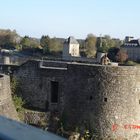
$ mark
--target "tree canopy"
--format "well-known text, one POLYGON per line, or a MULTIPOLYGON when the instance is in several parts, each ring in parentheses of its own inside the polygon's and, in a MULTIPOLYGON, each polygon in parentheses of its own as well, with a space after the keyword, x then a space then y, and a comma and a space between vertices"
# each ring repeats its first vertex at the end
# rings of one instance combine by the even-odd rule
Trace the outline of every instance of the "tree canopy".
POLYGON ((85 42, 86 53, 87 57, 95 57, 96 53, 96 36, 92 34, 88 34, 86 39, 85 42))
POLYGON ((109 49, 113 47, 114 47, 115 42, 113 41, 109 35, 105 35, 104 37, 99 37, 97 41, 97 45, 96 43, 97 47, 97 49, 100 53, 101 52, 105 53, 108 52, 109 49))
POLYGON ((62 51, 63 43, 61 41, 54 37, 55 38, 51 38, 48 36, 42 36, 40 41, 40 45, 42 46, 44 53, 54 53, 61 52, 62 51))
POLYGON ((30 36, 26 36, 24 37, 23 37, 20 43, 22 47, 22 49, 34 48, 38 48, 40 44, 39 41, 38 41, 35 39, 28 37, 30 36))
POLYGON ((1 28, 0 33, 0 45, 3 49, 4 46, 5 48, 12 47, 19 43, 20 41, 20 37, 16 32, 15 30, 11 31, 12 30, 2 30, 1 28))
POLYGON ((125 62, 128 58, 127 52, 123 49, 122 48, 118 48, 114 47, 115 48, 110 48, 108 52, 108 55, 109 59, 115 62, 117 62, 121 63, 125 62))
MULTIPOLYGON (((14 30, 0 30, 0 48, 7 48, 13 47, 19 50, 19 51, 23 50, 27 49, 26 50, 30 49, 35 50, 36 48, 39 49, 41 48, 43 50, 44 54, 61 54, 63 48, 64 38, 57 38, 55 37, 51 38, 47 35, 43 35, 40 39, 34 38, 27 36, 22 37, 18 35, 16 31, 14 30)), ((92 34, 88 34, 86 38, 87 39, 78 39, 79 45, 80 43, 80 48, 81 56, 92 57, 93 59, 96 55, 96 52, 108 52, 113 56, 111 56, 115 61, 114 53, 114 49, 111 48, 118 48, 122 45, 122 41, 118 39, 114 39, 109 36, 110 35, 105 35, 102 37, 96 37, 96 36, 92 34)))

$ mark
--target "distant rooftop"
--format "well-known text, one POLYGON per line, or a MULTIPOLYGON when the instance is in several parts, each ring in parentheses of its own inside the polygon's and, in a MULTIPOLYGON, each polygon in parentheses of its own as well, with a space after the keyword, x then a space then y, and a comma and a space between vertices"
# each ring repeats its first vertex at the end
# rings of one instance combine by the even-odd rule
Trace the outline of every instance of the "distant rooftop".
POLYGON ((126 47, 140 47, 140 39, 134 39, 132 38, 127 40, 126 38, 126 41, 123 46, 126 47))
POLYGON ((134 43, 138 45, 139 47, 140 45, 140 39, 134 39, 136 40, 132 40, 128 43, 134 43))
POLYGON ((65 42, 65 43, 72 44, 79 44, 77 40, 72 36, 70 36, 65 42))

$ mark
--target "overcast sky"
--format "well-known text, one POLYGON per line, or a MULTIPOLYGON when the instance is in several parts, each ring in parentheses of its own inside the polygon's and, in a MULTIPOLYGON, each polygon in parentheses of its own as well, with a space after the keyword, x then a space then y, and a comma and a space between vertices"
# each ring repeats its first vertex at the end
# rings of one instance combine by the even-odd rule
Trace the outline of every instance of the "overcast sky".
POLYGON ((43 35, 49 35, 52 37, 56 36, 57 37, 62 37, 66 38, 71 35, 77 38, 85 38, 88 33, 92 33, 98 36, 101 34, 103 35, 108 34, 114 37, 123 39, 126 35, 130 35, 139 38, 140 36, 140 0, 0 0, 0 28, 5 29, 15 29, 21 36, 28 35, 34 37, 40 37, 43 35))

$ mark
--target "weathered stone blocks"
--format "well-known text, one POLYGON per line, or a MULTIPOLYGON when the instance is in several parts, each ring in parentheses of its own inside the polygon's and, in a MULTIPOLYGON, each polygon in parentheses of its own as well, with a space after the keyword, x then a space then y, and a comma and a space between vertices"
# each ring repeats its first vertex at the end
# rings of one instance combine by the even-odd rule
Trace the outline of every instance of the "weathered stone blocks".
MULTIPOLYGON (((125 138, 133 140, 140 140, 140 67, 122 66, 115 67, 113 66, 105 66, 90 64, 68 63, 65 64, 65 68, 68 70, 56 69, 54 64, 50 70, 51 63, 58 63, 56 62, 45 62, 46 64, 43 68, 39 67, 40 61, 29 61, 23 65, 15 72, 15 76, 20 79, 22 83, 23 97, 34 107, 46 110, 46 100, 49 104, 47 109, 52 110, 54 109, 59 111, 62 115, 65 127, 69 129, 74 129, 78 127, 80 129, 87 129, 91 130, 95 134, 100 137, 107 138, 109 137, 118 139, 121 138, 125 138), (55 81, 59 82, 59 96, 58 103, 55 104, 51 103, 51 81, 55 81)), ((60 62, 56 65, 61 68, 63 67, 60 62)))
POLYGON ((5 116, 12 119, 17 120, 18 120, 18 118, 17 113, 12 100, 11 93, 10 84, 10 80, 9 76, 0 74, 0 115, 5 116))

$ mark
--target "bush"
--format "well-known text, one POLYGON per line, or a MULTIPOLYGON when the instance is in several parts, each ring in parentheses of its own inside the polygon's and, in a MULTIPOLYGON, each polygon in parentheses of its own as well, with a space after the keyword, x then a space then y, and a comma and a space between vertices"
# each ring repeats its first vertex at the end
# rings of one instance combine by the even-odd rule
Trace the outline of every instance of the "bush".
POLYGON ((125 64, 125 65, 130 66, 135 66, 136 64, 136 62, 132 61, 127 61, 125 64))
POLYGON ((12 95, 16 94, 17 95, 21 95, 21 89, 20 85, 21 85, 20 81, 18 80, 14 77, 12 77, 11 80, 11 89, 12 95))
POLYGON ((19 82, 16 78, 12 78, 11 81, 11 85, 12 97, 16 110, 18 113, 19 118, 22 120, 24 119, 24 110, 23 106, 25 103, 22 98, 21 95, 22 90, 21 89, 20 84, 21 86, 20 82, 20 80, 19 82))
POLYGON ((17 112, 20 112, 24 110, 23 108, 24 102, 21 97, 19 97, 15 94, 14 93, 13 98, 14 104, 16 108, 17 112))

